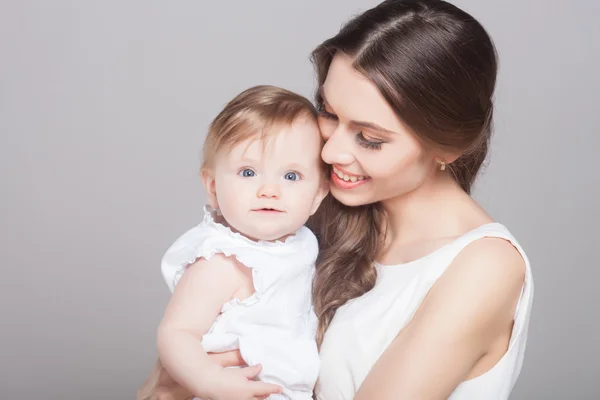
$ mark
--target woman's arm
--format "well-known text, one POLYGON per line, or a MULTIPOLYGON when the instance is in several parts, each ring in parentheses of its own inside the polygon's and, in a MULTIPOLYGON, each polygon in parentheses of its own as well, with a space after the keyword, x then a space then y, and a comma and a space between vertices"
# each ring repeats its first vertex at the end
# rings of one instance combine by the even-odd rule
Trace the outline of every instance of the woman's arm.
POLYGON ((515 308, 520 296, 525 274, 525 262, 517 251, 509 242, 495 238, 485 238, 472 243, 461 252, 430 291, 411 321, 400 333, 376 363, 356 394, 355 400, 417 399, 428 400, 447 399, 458 385, 465 380, 477 362, 488 352, 495 340, 502 337, 512 326, 515 308))
POLYGON ((157 344, 160 359, 171 376, 184 387, 197 396, 203 398, 252 398, 255 394, 274 393, 281 391, 278 386, 249 381, 248 377, 257 375, 256 368, 232 371, 224 369, 207 355, 201 344, 202 335, 208 331, 225 303, 233 298, 239 290, 245 286, 246 268, 233 259, 218 255, 209 260, 201 259, 187 269, 177 285, 159 327, 157 344))
MULTIPOLYGON (((193 397, 193 394, 179 384, 171 377, 158 358, 144 383, 137 393, 136 400, 187 400, 193 397)), ((229 367, 233 366, 240 367, 247 367, 238 349, 221 353, 207 353, 212 361, 224 367, 229 367)), ((255 368, 256 374, 249 379, 254 379, 261 369, 255 368)))
MULTIPOLYGON (((174 380, 169 374, 158 358, 144 383, 137 393, 136 400, 188 400, 195 396, 174 380)), ((248 367, 239 353, 239 349, 221 353, 207 353, 212 361, 224 367, 246 367, 250 370, 249 379, 255 379, 261 370, 260 366, 248 367)))
POLYGON ((186 400, 192 398, 193 394, 173 380, 164 367, 158 358, 142 387, 137 392, 136 400, 186 400))

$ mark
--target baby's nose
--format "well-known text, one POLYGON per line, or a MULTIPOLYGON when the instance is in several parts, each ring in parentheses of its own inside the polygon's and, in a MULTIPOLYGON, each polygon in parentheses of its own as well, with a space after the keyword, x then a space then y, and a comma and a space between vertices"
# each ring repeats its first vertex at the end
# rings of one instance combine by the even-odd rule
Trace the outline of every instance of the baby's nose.
POLYGON ((281 194, 280 192, 280 188, 278 184, 264 184, 260 186, 260 187, 257 194, 258 197, 271 198, 279 198, 281 194))

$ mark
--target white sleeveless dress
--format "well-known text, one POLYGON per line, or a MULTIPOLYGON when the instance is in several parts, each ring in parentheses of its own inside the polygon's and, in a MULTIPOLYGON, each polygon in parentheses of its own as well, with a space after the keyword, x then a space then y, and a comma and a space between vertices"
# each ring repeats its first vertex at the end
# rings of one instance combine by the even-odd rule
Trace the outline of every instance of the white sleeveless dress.
POLYGON ((433 285, 462 249, 474 241, 486 237, 501 238, 511 242, 521 254, 526 264, 526 276, 520 299, 516 309, 512 334, 507 352, 493 368, 479 377, 461 383, 450 396, 450 400, 500 400, 507 399, 520 373, 525 349, 533 295, 533 282, 529 262, 522 248, 505 227, 498 223, 489 223, 469 232, 423 258, 405 264, 389 266, 377 265, 378 275, 375 287, 363 296, 352 300, 338 309, 326 333, 321 349, 321 370, 315 394, 318 400, 351 400, 376 361, 410 320, 433 285))

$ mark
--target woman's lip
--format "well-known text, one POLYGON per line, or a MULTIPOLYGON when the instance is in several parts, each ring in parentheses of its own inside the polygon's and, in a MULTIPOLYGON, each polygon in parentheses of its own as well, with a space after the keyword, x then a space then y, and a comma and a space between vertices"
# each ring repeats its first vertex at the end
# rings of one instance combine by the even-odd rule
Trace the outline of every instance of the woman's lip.
POLYGON ((331 179, 334 184, 339 187, 343 189, 353 189, 364 184, 370 180, 370 178, 367 178, 363 180, 358 180, 354 182, 350 181, 346 181, 342 179, 332 170, 331 173, 331 179))
POLYGON ((342 172, 346 175, 350 176, 354 176, 358 177, 360 176, 364 176, 367 177, 365 175, 355 174, 351 173, 344 169, 338 166, 339 165, 332 164, 332 167, 342 172))

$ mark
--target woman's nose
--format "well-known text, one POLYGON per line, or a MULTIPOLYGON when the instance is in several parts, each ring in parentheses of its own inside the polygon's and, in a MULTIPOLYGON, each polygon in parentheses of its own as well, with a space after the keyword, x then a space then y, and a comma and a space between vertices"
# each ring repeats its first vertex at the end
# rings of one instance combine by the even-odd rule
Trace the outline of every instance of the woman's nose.
POLYGON ((322 148, 321 157, 328 164, 335 164, 346 165, 351 164, 354 160, 354 156, 352 152, 352 143, 350 135, 346 132, 342 131, 339 127, 329 137, 322 148))

